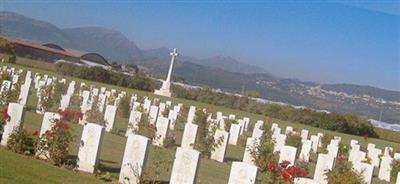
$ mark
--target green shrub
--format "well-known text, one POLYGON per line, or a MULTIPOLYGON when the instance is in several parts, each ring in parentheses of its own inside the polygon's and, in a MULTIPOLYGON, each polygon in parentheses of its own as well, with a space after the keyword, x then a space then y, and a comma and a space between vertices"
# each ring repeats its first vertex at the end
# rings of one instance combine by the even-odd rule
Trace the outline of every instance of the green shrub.
POLYGON ((400 176, 398 176, 397 176, 400 171, 400 160, 396 160, 394 159, 391 164, 392 168, 391 173, 391 179, 389 179, 393 182, 395 182, 397 178, 398 177, 400 177, 400 176))
POLYGON ((361 173, 358 173, 353 170, 352 167, 351 163, 346 160, 346 158, 342 157, 338 157, 335 165, 333 169, 325 174, 327 178, 329 184, 359 184, 364 183, 362 178, 361 173))
POLYGON ((123 118, 128 118, 130 114, 130 99, 126 94, 125 96, 121 98, 118 105, 118 109, 119 115, 123 118))
POLYGON ((24 129, 15 128, 9 137, 8 141, 7 142, 7 148, 15 152, 20 154, 31 155, 34 153, 34 140, 28 132, 24 129))

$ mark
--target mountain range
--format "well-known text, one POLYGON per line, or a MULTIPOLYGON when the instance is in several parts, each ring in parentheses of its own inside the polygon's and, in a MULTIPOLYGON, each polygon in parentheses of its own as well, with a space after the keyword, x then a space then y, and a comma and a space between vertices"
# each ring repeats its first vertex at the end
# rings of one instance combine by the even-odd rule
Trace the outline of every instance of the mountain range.
MULTIPOLYGON (((294 79, 285 79, 274 76, 264 69, 260 67, 250 65, 228 56, 218 56, 206 58, 194 58, 183 54, 177 58, 174 75, 189 84, 202 86, 204 85, 230 92, 239 92, 243 89, 257 91, 261 97, 269 100, 331 111, 346 112, 353 112, 368 118, 378 119, 382 113, 382 121, 400 124, 400 92, 381 89, 369 86, 364 86, 349 84, 321 84, 313 82, 306 82, 294 79)), ((38 41, 55 43, 64 47, 83 51, 100 53, 111 62, 136 64, 143 68, 151 75, 155 77, 164 77, 168 69, 170 58, 169 53, 171 49, 161 48, 143 50, 121 33, 113 29, 100 27, 83 27, 62 29, 50 23, 28 17, 12 12, 2 11, 0 15, 0 34, 38 41)))

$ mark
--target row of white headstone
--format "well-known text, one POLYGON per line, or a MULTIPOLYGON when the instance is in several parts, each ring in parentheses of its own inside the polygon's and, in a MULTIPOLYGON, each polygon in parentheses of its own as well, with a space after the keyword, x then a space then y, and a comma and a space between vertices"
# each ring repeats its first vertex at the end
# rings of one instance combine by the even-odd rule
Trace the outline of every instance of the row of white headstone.
MULTIPOLYGON (((168 117, 163 117, 163 113, 167 107, 171 107, 171 102, 161 103, 157 106, 151 104, 151 100, 145 97, 143 105, 136 101, 137 95, 131 95, 131 111, 128 129, 126 134, 128 138, 121 170, 120 181, 126 180, 127 176, 132 180, 141 170, 145 160, 145 156, 147 152, 148 138, 134 134, 140 120, 141 112, 136 111, 137 107, 143 106, 144 112, 149 114, 150 124, 155 124, 157 128, 156 138, 152 141, 154 146, 162 146, 168 131, 174 130, 174 123, 182 105, 178 105, 169 111, 168 117), (132 147, 138 147, 145 148, 138 154, 138 158, 132 158, 132 147)), ((177 158, 174 162, 173 170, 170 181, 194 181, 196 175, 200 152, 193 149, 197 132, 197 126, 194 122, 196 107, 190 106, 184 130, 181 147, 177 151, 177 158), (182 167, 191 173, 187 175, 175 171, 182 167)), ((114 104, 106 106, 104 117, 107 123, 105 128, 94 123, 85 123, 78 155, 78 168, 83 171, 92 172, 96 166, 104 130, 111 130, 114 122, 118 100, 115 100, 114 104)), ((373 166, 380 167, 378 178, 389 181, 390 177, 390 164, 393 159, 388 152, 393 150, 386 147, 384 157, 378 159, 381 151, 373 145, 368 143, 368 156, 372 161, 372 169, 370 164, 362 163, 360 158, 364 158, 366 154, 359 150, 360 147, 356 141, 352 139, 349 160, 353 162, 353 168, 358 171, 366 170, 363 175, 366 182, 370 183, 372 179, 373 166)), ((238 124, 232 124, 229 132, 225 132, 225 119, 235 119, 235 115, 224 116, 218 111, 216 119, 212 119, 210 114, 208 119, 217 129, 214 135, 216 141, 222 139, 222 144, 211 153, 212 159, 223 163, 227 144, 237 145, 238 137, 248 128, 249 118, 238 119, 238 124)), ((247 138, 243 162, 233 162, 231 171, 230 182, 245 178, 254 183, 257 169, 252 158, 252 151, 259 142, 263 132, 263 121, 257 121, 251 137, 247 138), (240 173, 245 173, 245 176, 235 178, 240 173)), ((319 154, 314 179, 302 178, 296 179, 297 182, 306 181, 320 183, 327 183, 324 173, 325 169, 332 169, 338 152, 338 145, 341 137, 335 137, 327 147, 328 154, 319 154)), ((285 145, 286 135, 294 132, 292 127, 288 126, 283 135, 277 124, 273 124, 271 129, 273 133, 273 139, 277 142, 273 151, 279 151, 280 155, 279 162, 287 160, 294 164, 296 158, 297 148, 285 145)), ((5 126, 1 144, 5 145, 9 135, 13 129, 20 126, 23 110, 26 100, 19 100, 19 104, 13 103, 9 104, 10 123, 5 126)), ((308 130, 301 130, 302 146, 299 159, 308 161, 310 150, 316 153, 321 144, 322 134, 312 135, 308 141, 308 130)), ((91 88, 91 91, 83 90, 78 91, 82 97, 82 111, 91 109, 94 96, 105 96, 102 101, 107 101, 108 97, 115 94, 117 90, 106 91, 104 87, 100 91, 96 88, 91 88)), ((45 112, 40 134, 50 127, 51 119, 58 119, 58 114, 45 112)), ((31 73, 27 72, 24 84, 21 87, 20 99, 27 98, 31 81, 31 73)), ((41 86, 50 84, 57 79, 45 75, 41 81, 39 75, 35 75, 35 87, 39 90, 41 86)), ((67 92, 64 96, 73 96, 75 83, 73 80, 69 85, 67 92)), ((61 99, 61 107, 68 108, 69 100, 61 99)), ((122 97, 127 93, 119 93, 117 99, 122 97)), ((99 104, 99 109, 104 106, 105 102, 99 104)), ((398 152, 393 158, 398 160, 398 152)), ((64 78, 59 82, 66 82, 64 78)))

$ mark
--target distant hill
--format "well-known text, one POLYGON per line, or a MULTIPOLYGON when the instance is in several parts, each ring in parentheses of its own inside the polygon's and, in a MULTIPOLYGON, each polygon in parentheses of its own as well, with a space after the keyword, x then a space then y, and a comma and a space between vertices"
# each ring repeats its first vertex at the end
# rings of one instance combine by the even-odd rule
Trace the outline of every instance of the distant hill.
POLYGON ((254 73, 268 73, 266 70, 260 67, 255 66, 247 64, 240 62, 233 58, 229 56, 217 56, 208 58, 204 59, 196 60, 192 61, 194 62, 201 65, 208 66, 221 69, 232 72, 251 74, 254 73))
MULTIPOLYGON (((182 54, 177 59, 174 76, 185 80, 188 84, 205 85, 231 92, 239 92, 243 89, 257 91, 261 97, 273 101, 283 102, 295 105, 301 105, 317 109, 341 112, 354 112, 369 118, 378 119, 382 111, 382 121, 400 124, 400 92, 381 89, 373 87, 348 84, 320 84, 312 82, 306 82, 294 79, 284 79, 270 75, 265 69, 243 63, 228 56, 220 56, 203 59, 199 59, 182 54)), ((99 53, 111 61, 136 64, 154 77, 164 78, 168 69, 170 58, 169 54, 170 50, 166 48, 159 48, 147 50, 141 50, 134 42, 129 40, 121 33, 111 29, 98 27, 86 27, 61 29, 49 23, 33 19, 11 12, 0 12, 0 30, 1 34, 45 42, 52 42, 68 48, 99 53)))
POLYGON ((142 54, 139 48, 133 42, 129 40, 121 33, 111 29, 96 27, 85 27, 65 29, 61 29, 56 26, 46 22, 26 17, 22 15, 11 12, 2 11, 0 14, 0 26, 1 34, 47 43, 49 42, 57 44, 63 47, 90 52, 95 52, 102 55, 112 62, 127 62, 133 58, 137 57, 141 57, 142 54))
POLYGON ((133 42, 129 40, 122 34, 114 30, 98 27, 82 27, 78 28, 62 29, 63 33, 71 40, 73 44, 69 46, 77 49, 81 50, 100 53, 111 60, 123 63, 126 63, 133 58, 137 57, 141 57, 142 54, 140 49, 133 42))

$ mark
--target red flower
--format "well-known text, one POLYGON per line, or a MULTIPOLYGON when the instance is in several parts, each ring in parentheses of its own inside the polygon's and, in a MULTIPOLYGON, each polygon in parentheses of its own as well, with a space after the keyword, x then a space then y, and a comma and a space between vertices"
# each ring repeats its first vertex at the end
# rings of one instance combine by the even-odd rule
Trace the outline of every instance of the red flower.
POLYGON ((270 162, 267 164, 267 168, 270 170, 272 170, 276 168, 278 164, 275 162, 270 162))
POLYGON ((291 177, 290 173, 285 169, 284 169, 280 171, 280 174, 284 181, 287 182, 288 182, 291 177))
POLYGON ((285 168, 290 164, 290 162, 286 160, 284 160, 284 162, 283 160, 281 164, 280 162, 280 167, 285 168))
POLYGON ((152 124, 149 124, 148 127, 152 129, 156 130, 156 126, 152 124))
POLYGON ((60 128, 66 130, 70 129, 69 128, 69 125, 57 119, 54 120, 55 124, 55 127, 60 128))
POLYGON ((36 136, 40 135, 39 134, 39 133, 40 132, 36 131, 31 135, 36 136))
POLYGON ((10 117, 8 113, 8 108, 6 105, 2 110, 2 116, 4 120, 9 120, 10 117))
POLYGON ((345 162, 346 161, 346 157, 344 155, 340 155, 337 157, 337 161, 340 162, 345 162))

